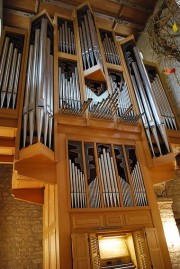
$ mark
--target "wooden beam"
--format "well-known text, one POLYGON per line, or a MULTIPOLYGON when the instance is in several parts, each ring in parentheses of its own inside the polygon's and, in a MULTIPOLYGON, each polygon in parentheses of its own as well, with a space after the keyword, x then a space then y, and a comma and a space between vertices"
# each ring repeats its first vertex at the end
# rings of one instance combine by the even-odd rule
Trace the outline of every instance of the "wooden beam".
POLYGON ((26 163, 19 161, 21 162, 16 162, 14 166, 14 170, 17 170, 18 174, 22 175, 23 176, 31 178, 31 179, 36 181, 37 180, 41 181, 45 183, 54 184, 56 183, 56 165, 54 164, 42 164, 36 163, 38 164, 32 163, 26 163))
POLYGON ((170 180, 172 180, 175 176, 176 163, 175 158, 176 154, 174 153, 170 153, 157 158, 153 158, 153 166, 150 170, 150 174, 153 185, 156 184, 164 182, 170 180))
POLYGON ((13 163, 14 159, 14 155, 0 155, 0 163, 13 163))
POLYGON ((38 8, 38 2, 40 1, 36 0, 30 0, 32 1, 26 0, 7 0, 5 1, 4 2, 4 7, 11 8, 17 10, 19 10, 29 12, 36 13, 38 8))
POLYGON ((22 29, 29 29, 30 27, 30 21, 31 21, 30 17, 24 16, 21 15, 23 14, 18 14, 14 12, 11 10, 9 10, 5 9, 4 12, 3 21, 4 25, 12 27, 14 26, 19 28, 22 29))
POLYGON ((12 189, 12 194, 14 195, 15 199, 23 200, 26 201, 34 203, 41 204, 43 205, 44 203, 44 188, 34 189, 36 188, 27 189, 23 188, 21 189, 12 189))
POLYGON ((15 138, 12 138, 0 137, 0 147, 11 147, 12 148, 13 147, 14 149, 15 145, 15 138))
MULTIPOLYGON (((125 6, 121 5, 123 6, 120 6, 118 16, 118 18, 120 18, 122 14, 123 8, 125 6)), ((117 22, 114 22, 112 28, 114 32, 116 30, 117 22)))
POLYGON ((156 167, 152 169, 151 168, 150 174, 153 186, 155 184, 156 184, 164 182, 171 180, 175 177, 175 171, 174 167, 168 166, 164 166, 160 167, 156 167))

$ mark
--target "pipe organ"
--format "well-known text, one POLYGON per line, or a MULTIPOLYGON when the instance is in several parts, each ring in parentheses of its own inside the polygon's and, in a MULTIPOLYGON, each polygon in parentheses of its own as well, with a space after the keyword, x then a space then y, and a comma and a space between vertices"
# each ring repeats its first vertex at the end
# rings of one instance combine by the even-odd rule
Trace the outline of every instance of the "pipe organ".
POLYGON ((117 39, 121 33, 114 31, 97 19, 88 2, 75 8, 70 16, 70 9, 63 12, 58 5, 55 14, 52 3, 41 2, 40 7, 46 6, 47 10, 36 9, 37 14, 27 18, 28 24, 23 25, 24 30, 14 27, 5 27, 0 48, 0 93, 1 113, 0 118, 2 127, 10 128, 16 135, 12 191, 16 190, 16 198, 22 198, 22 192, 28 188, 32 195, 25 200, 44 202, 44 269, 64 268, 69 269, 121 268, 120 265, 131 268, 148 269, 152 267, 156 269, 170 269, 171 266, 153 188, 153 184, 172 179, 174 170, 175 149, 179 142, 179 122, 166 94, 163 82, 157 68, 150 64, 144 65, 133 36, 117 39), (122 257, 102 261, 98 252, 98 238, 104 236, 121 237, 126 233, 126 243, 129 247, 128 258, 122 257), (41 196, 38 201, 36 194, 41 196), (153 251, 149 250, 154 245, 153 251))

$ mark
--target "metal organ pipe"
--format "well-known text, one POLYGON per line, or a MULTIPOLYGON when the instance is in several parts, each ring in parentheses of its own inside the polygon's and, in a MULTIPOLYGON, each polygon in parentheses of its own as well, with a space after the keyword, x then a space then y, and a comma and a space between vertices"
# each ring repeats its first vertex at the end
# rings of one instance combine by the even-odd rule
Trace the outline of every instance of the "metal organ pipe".
POLYGON ((151 84, 148 77, 146 70, 141 58, 137 47, 133 47, 133 49, 137 62, 141 75, 143 81, 146 88, 146 92, 152 109, 154 116, 156 122, 160 132, 165 144, 168 151, 169 153, 170 151, 168 142, 165 128, 162 116, 159 109, 158 105, 154 96, 154 94, 152 90, 151 84))
POLYGON ((34 45, 30 45, 29 56, 28 66, 27 75, 26 85, 24 101, 23 114, 23 147, 25 147, 26 143, 27 130, 28 120, 28 113, 29 107, 28 109, 29 104, 29 100, 31 87, 32 77, 32 71, 31 73, 33 61, 34 45))
POLYGON ((99 64, 101 69, 103 69, 102 59, 100 51, 98 42, 98 38, 93 18, 90 10, 87 7, 87 10, 83 12, 84 11, 79 11, 78 14, 79 22, 78 20, 79 29, 80 43, 81 41, 82 57, 84 70, 86 70, 98 64, 99 64))
POLYGON ((92 16, 92 14, 88 8, 87 13, 88 21, 90 28, 91 37, 93 49, 95 58, 98 64, 99 63, 101 67, 102 68, 103 68, 102 64, 102 60, 100 51, 98 41, 98 39, 94 23, 92 16))
POLYGON ((118 187, 117 184, 115 170, 114 166, 113 157, 110 157, 110 159, 112 170, 113 177, 115 189, 116 196, 117 202, 117 206, 120 206, 119 195, 118 187))
POLYGON ((86 61, 87 65, 86 65, 85 69, 87 69, 91 67, 90 58, 88 46, 86 35, 86 32, 84 23, 82 20, 82 27, 81 25, 82 29, 83 39, 85 50, 86 61))
POLYGON ((13 57, 11 69, 10 75, 8 88, 7 95, 7 108, 9 108, 10 100, 12 95, 13 89, 14 80, 15 76, 16 66, 18 53, 18 49, 16 48, 15 48, 13 53, 13 57))
POLYGON ((69 166, 70 180, 70 186, 71 200, 71 207, 74 208, 75 207, 74 200, 74 190, 73 181, 73 177, 72 166, 71 159, 69 159, 69 166))
POLYGON ((139 206, 147 206, 148 202, 147 204, 146 192, 144 186, 143 180, 140 168, 139 163, 137 162, 131 174, 132 176, 132 180, 133 182, 135 195, 138 207, 139 206))
POLYGON ((13 93, 13 108, 15 108, 17 93, 18 89, 18 85, 20 73, 20 69, 21 61, 22 56, 21 53, 18 53, 18 57, 15 76, 14 82, 13 93))
POLYGON ((58 73, 59 83, 59 99, 60 113, 63 114, 75 116, 83 116, 83 114, 92 101, 93 100, 89 99, 82 104, 81 103, 81 97, 79 81, 78 70, 76 66, 73 62, 68 63, 64 62, 63 61, 60 65, 58 73))
POLYGON ((49 104, 50 108, 49 117, 49 148, 53 147, 52 146, 53 127, 52 125, 53 125, 54 109, 54 100, 53 102, 54 98, 54 86, 53 79, 52 79, 54 76, 54 71, 53 73, 54 67, 54 62, 53 55, 50 55, 50 79, 51 77, 50 82, 50 97, 49 104))
POLYGON ((3 47, 3 50, 0 63, 0 89, 1 87, 2 81, 3 81, 2 79, 5 67, 7 54, 8 52, 9 45, 10 39, 9 37, 6 37, 5 40, 3 47))
POLYGON ((52 138, 53 128, 52 128, 54 112, 53 103, 54 94, 53 71, 54 65, 52 51, 51 53, 52 42, 49 29, 51 26, 46 17, 41 17, 36 26, 35 30, 32 22, 31 39, 31 43, 35 43, 31 46, 30 44, 29 53, 27 75, 24 101, 23 114, 23 146, 24 148, 28 142, 31 146, 35 141, 42 142, 50 148, 52 148, 52 138), (37 135, 35 137, 35 131, 37 131, 37 135), (27 134, 30 138, 28 140, 27 134))
POLYGON ((154 137, 160 153, 161 155, 161 149, 158 136, 156 129, 156 126, 154 120, 149 104, 148 100, 146 96, 145 90, 142 83, 139 72, 137 66, 135 62, 132 62, 132 66, 135 76, 136 80, 139 90, 139 91, 143 106, 144 106, 146 116, 152 132, 154 137))
POLYGON ((39 46, 39 42, 40 30, 38 29, 36 29, 35 33, 34 50, 33 57, 34 57, 33 61, 32 72, 32 85, 30 93, 29 106, 29 123, 30 141, 30 145, 33 143, 34 127, 35 106, 35 102, 37 83, 37 70, 38 62, 39 46))
POLYGON ((103 186, 103 190, 104 202, 105 206, 108 207, 110 206, 109 196, 107 183, 106 178, 104 165, 102 159, 103 158, 98 158, 99 162, 100 173, 101 177, 101 181, 103 186))
POLYGON ((8 82, 8 79, 10 71, 11 63, 13 54, 14 44, 12 43, 10 43, 9 49, 7 57, 7 61, 6 66, 4 73, 3 84, 2 82, 1 97, 1 108, 3 107, 4 101, 6 94, 8 82))
MULTIPOLYGON (((115 165, 120 164, 121 169, 123 168, 124 172, 118 172, 118 180, 120 181, 120 189, 122 197, 123 206, 128 207, 134 206, 132 191, 134 192, 135 204, 137 206, 147 206, 148 204, 142 175, 139 163, 136 160, 131 169, 131 165, 132 161, 137 157, 130 158, 127 150, 128 162, 131 170, 130 173, 131 177, 129 179, 126 170, 126 161, 124 158, 124 152, 122 155, 122 146, 116 146, 116 150, 120 150, 115 155, 116 160, 116 164, 114 163, 114 159, 111 155, 111 149, 110 145, 97 144, 98 156, 98 163, 100 175, 100 180, 102 184, 102 196, 103 202, 105 207, 121 207, 120 201, 119 190, 115 170, 115 165)), ((81 162, 82 158, 80 154, 85 154, 85 158, 87 178, 87 193, 89 197, 89 208, 97 208, 101 207, 101 198, 100 194, 99 181, 97 175, 96 177, 94 158, 92 154, 92 150, 95 150, 91 143, 85 143, 85 153, 82 153, 80 149, 81 148, 81 144, 74 141, 71 145, 75 145, 76 149, 74 148, 69 154, 73 156, 75 152, 78 153, 78 157, 73 160, 69 159, 69 173, 70 181, 71 203, 72 208, 87 208, 86 195, 86 189, 85 176, 82 170, 80 170, 84 168, 77 168, 82 166, 81 162)), ((133 148, 130 146, 131 153, 133 148)))
POLYGON ((112 156, 111 158, 110 155, 110 153, 103 149, 102 152, 102 154, 100 154, 99 161, 99 165, 101 178, 103 189, 103 191, 104 203, 106 207, 113 207, 120 206, 119 198, 119 194, 116 179, 114 165, 112 156))
POLYGON ((104 148, 103 151, 103 155, 102 153, 101 158, 102 160, 105 173, 105 179, 107 183, 107 186, 110 203, 110 206, 113 206, 113 202, 112 198, 113 200, 112 193, 112 189, 111 187, 109 174, 107 161, 106 158, 106 152, 104 148))
POLYGON ((58 22, 60 24, 58 28, 58 42, 59 46, 58 47, 60 52, 71 54, 76 54, 76 52, 74 38, 73 22, 65 20, 66 21, 64 21, 60 19, 58 22))
POLYGON ((37 125, 37 133, 38 141, 40 141, 41 137, 42 127, 44 115, 45 95, 46 94, 45 91, 44 86, 46 86, 46 69, 45 71, 46 65, 46 45, 47 25, 47 20, 44 18, 42 18, 41 23, 40 39, 39 48, 39 57, 38 61, 39 67, 38 73, 37 96, 37 105, 36 109, 37 125))
POLYGON ((161 112, 161 113, 164 118, 166 125, 167 128, 169 129, 173 129, 177 130, 177 128, 174 115, 171 108, 163 87, 158 74, 156 74, 156 75, 152 83, 151 82, 153 92, 157 99, 157 101, 159 105, 161 112))
POLYGON ((86 195, 85 180, 83 172, 69 159, 69 167, 70 183, 71 201, 71 207, 74 208, 86 208, 86 195))
POLYGON ((43 88, 44 93, 46 92, 46 94, 44 94, 44 143, 45 145, 47 144, 48 128, 49 121, 50 107, 50 75, 51 73, 50 68, 51 63, 50 56, 50 38, 46 38, 46 60, 47 58, 46 67, 46 74, 44 86, 44 90, 43 88))
POLYGON ((18 92, 18 88, 20 72, 22 53, 22 47, 24 43, 24 41, 23 37, 18 35, 15 37, 11 35, 9 36, 5 36, 4 42, 1 55, 0 64, 0 95, 1 99, 0 106, 1 108, 14 109, 15 109, 16 105, 16 99, 18 92))
POLYGON ((153 154, 154 157, 155 155, 154 150, 151 138, 150 131, 149 132, 149 127, 146 115, 144 109, 139 93, 136 83, 135 79, 133 75, 131 75, 131 78, 135 94, 139 109, 142 116, 142 119, 145 130, 148 140, 150 144, 151 149, 153 154))
POLYGON ((132 194, 131 193, 130 185, 129 183, 124 180, 126 179, 124 179, 119 176, 120 181, 122 190, 122 194, 124 206, 133 206, 132 194))

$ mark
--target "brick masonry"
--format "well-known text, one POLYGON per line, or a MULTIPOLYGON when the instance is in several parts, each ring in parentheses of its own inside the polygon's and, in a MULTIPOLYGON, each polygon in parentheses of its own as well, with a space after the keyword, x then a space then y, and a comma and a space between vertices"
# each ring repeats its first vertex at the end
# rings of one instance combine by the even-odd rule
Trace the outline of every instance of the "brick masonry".
POLYGON ((42 269, 43 267, 43 209, 41 205, 37 205, 30 203, 14 199, 11 193, 12 165, 6 165, 0 164, 0 269, 42 269))

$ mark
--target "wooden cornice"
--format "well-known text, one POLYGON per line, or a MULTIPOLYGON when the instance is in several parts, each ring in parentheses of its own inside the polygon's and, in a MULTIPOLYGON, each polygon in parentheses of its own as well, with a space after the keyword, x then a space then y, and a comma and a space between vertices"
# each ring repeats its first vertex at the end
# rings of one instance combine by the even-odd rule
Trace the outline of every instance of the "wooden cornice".
POLYGON ((27 188, 29 189, 23 188, 19 188, 21 189, 12 189, 12 193, 15 198, 21 200, 28 201, 34 203, 40 204, 43 205, 44 203, 44 188, 27 188))

